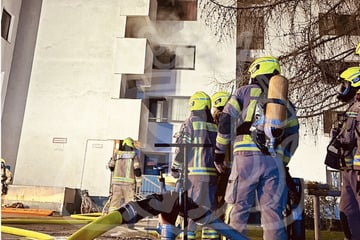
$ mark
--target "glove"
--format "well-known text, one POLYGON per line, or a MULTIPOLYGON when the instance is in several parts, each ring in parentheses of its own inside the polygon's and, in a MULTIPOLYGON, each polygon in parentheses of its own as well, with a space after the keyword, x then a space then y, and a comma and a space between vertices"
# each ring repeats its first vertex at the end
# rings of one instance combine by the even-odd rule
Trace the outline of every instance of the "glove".
POLYGON ((226 173, 225 172, 227 167, 226 164, 225 158, 225 154, 221 153, 215 153, 215 157, 214 162, 215 167, 220 174, 226 173))
POLYGON ((179 169, 171 168, 171 176, 172 176, 177 179, 180 177, 180 173, 179 172, 180 170, 179 169))
POLYGON ((115 160, 111 157, 108 163, 108 166, 111 172, 113 172, 115 167, 115 160))

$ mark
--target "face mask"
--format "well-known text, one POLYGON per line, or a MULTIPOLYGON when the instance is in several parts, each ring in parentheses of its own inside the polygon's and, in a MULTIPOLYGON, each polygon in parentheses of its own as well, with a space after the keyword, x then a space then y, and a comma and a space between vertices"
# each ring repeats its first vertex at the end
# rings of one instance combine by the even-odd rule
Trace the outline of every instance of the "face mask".
POLYGON ((343 102, 347 102, 353 99, 356 93, 356 89, 352 87, 351 86, 350 82, 346 81, 344 81, 341 86, 340 89, 339 93, 337 97, 337 99, 338 99, 343 102))

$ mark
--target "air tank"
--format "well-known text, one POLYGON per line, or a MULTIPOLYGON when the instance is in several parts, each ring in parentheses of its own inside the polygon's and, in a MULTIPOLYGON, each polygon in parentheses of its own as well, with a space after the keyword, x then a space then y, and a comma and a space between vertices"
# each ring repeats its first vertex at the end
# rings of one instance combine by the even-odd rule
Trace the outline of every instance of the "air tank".
POLYGON ((266 135, 270 140, 269 147, 274 147, 275 139, 281 137, 283 133, 286 119, 287 112, 288 90, 288 80, 284 76, 280 75, 275 75, 270 79, 269 84, 267 100, 266 108, 265 113, 265 120, 264 131, 266 135))

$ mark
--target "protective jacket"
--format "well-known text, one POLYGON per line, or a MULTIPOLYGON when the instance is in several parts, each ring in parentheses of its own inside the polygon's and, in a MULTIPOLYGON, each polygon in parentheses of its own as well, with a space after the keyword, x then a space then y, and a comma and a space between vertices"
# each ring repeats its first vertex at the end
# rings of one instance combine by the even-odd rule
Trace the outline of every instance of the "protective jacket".
MULTIPOLYGON (((117 152, 117 158, 115 162, 115 166, 112 178, 112 183, 115 184, 134 184, 135 182, 135 173, 140 171, 140 162, 138 157, 135 151, 121 151, 121 150, 117 152)), ((139 174, 137 173, 137 177, 139 177, 139 174)))
MULTIPOLYGON (((254 114, 258 101, 260 101, 262 94, 262 89, 256 84, 251 84, 237 89, 225 107, 218 128, 219 128, 216 143, 216 153, 225 153, 226 147, 230 143, 232 135, 232 128, 236 127, 236 136, 233 145, 233 152, 259 152, 261 151, 251 136, 250 128, 254 119, 254 114)), ((299 125, 294 106, 290 103, 287 108, 287 119, 285 125, 284 132, 276 148, 276 152, 282 157, 285 164, 287 164, 294 153, 298 145, 298 135, 299 125)))
POLYGON ((342 129, 338 138, 340 142, 342 150, 342 153, 344 157, 344 162, 342 162, 342 168, 347 169, 360 170, 360 150, 358 147, 360 143, 360 125, 359 121, 360 119, 360 102, 355 101, 345 113, 345 121, 342 129))
MULTIPOLYGON (((214 163, 214 153, 217 131, 217 127, 215 123, 208 120, 211 118, 209 109, 205 110, 193 110, 187 120, 182 124, 179 136, 176 141, 179 144, 190 144, 186 147, 187 153, 183 152, 181 148, 177 149, 177 154, 172 164, 172 169, 183 169, 184 163, 184 154, 186 155, 188 175, 188 184, 186 187, 190 198, 199 205, 204 206, 215 211, 216 205, 215 194, 217 190, 216 182, 217 176, 217 172, 214 163), (191 144, 204 144, 204 147, 191 147, 191 144)), ((187 235, 189 239, 195 239, 195 232, 197 227, 194 221, 190 219, 188 223, 188 230, 187 235)), ((219 238, 215 230, 203 226, 202 231, 204 238, 219 238)))
MULTIPOLYGON (((188 163, 188 176, 198 176, 200 181, 209 181, 211 177, 216 178, 217 174, 216 169, 214 165, 214 149, 216 138, 217 131, 217 127, 215 123, 205 121, 201 118, 192 112, 191 113, 190 117, 182 124, 180 134, 177 140, 177 143, 200 144, 207 144, 212 147, 188 147, 187 157, 188 163)), ((183 153, 179 151, 173 162, 172 167, 176 169, 177 168, 182 168, 183 164, 183 153)))
POLYGON ((359 146, 360 142, 359 122, 360 118, 360 101, 354 101, 345 113, 345 121, 337 138, 340 144, 341 154, 342 181, 341 193, 339 206, 340 214, 340 219, 343 226, 345 236, 349 239, 360 239, 360 231, 359 227, 360 223, 360 154, 359 146))
POLYGON ((12 174, 10 170, 7 167, 5 163, 5 160, 2 159, 1 166, 1 175, 2 191, 2 195, 7 194, 8 186, 9 185, 11 184, 12 180, 12 174))

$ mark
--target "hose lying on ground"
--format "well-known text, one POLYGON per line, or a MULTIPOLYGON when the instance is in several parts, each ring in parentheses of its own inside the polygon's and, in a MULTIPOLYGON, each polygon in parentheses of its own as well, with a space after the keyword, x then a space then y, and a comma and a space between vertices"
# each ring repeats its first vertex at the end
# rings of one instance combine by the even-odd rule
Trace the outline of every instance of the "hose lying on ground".
POLYGON ((43 240, 54 240, 55 238, 47 234, 41 233, 35 231, 27 230, 13 227, 3 226, 2 224, 1 228, 1 232, 13 235, 21 236, 34 239, 43 240))
POLYGON ((145 199, 136 201, 132 201, 120 207, 119 209, 112 212, 99 218, 78 230, 67 239, 70 240, 81 240, 85 239, 90 240, 95 238, 115 227, 121 224, 133 224, 146 217, 159 215, 160 214, 171 214, 175 210, 179 211, 179 215, 186 213, 188 217, 195 221, 200 225, 208 226, 229 239, 236 240, 248 240, 248 238, 241 234, 218 218, 215 213, 204 207, 197 205, 192 199, 188 198, 179 200, 179 193, 175 192, 169 192, 162 194, 154 194, 150 195, 145 199))

